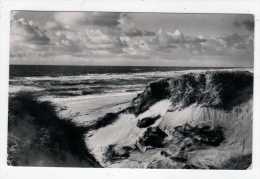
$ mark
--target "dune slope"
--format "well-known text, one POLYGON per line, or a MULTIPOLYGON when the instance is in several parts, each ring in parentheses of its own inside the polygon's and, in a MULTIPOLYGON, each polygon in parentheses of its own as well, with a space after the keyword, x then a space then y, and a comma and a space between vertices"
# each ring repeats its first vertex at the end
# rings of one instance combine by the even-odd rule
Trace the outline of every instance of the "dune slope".
POLYGON ((8 132, 8 165, 17 166, 44 166, 67 167, 101 167, 97 161, 91 155, 85 145, 84 138, 84 133, 86 132, 86 128, 75 124, 71 119, 63 118, 58 116, 54 105, 47 101, 40 101, 30 93, 26 92, 21 92, 9 98, 8 132))

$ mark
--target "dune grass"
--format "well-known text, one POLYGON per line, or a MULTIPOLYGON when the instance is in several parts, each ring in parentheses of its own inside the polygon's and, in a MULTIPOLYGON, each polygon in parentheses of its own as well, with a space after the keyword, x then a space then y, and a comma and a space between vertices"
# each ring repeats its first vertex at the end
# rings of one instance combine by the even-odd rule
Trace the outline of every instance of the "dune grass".
POLYGON ((212 72, 207 72, 198 74, 194 73, 189 73, 182 75, 170 78, 166 78, 162 79, 149 83, 143 92, 133 99, 131 108, 129 109, 137 115, 147 110, 151 106, 157 102, 163 99, 171 99, 173 106, 181 106, 182 109, 195 103, 200 104, 205 106, 222 110, 229 111, 235 106, 241 104, 251 98, 253 94, 253 73, 246 71, 216 71, 212 72))

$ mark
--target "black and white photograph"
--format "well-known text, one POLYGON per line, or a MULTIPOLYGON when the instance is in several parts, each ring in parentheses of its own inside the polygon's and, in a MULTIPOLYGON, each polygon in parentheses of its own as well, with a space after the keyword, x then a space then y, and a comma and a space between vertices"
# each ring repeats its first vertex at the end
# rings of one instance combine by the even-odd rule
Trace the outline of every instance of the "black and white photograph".
POLYGON ((242 170, 252 168, 253 96, 254 66, 254 15, 238 13, 177 13, 147 12, 63 11, 47 11, 11 10, 10 29, 8 112, 7 166, 48 167, 113 168, 172 169, 209 169, 242 170))

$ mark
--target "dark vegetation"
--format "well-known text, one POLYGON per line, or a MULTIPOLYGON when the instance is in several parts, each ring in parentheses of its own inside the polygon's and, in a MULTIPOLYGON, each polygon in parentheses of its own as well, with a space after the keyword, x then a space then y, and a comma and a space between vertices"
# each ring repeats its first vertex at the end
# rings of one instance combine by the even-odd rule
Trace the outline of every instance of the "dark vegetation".
POLYGON ((251 72, 243 71, 215 71, 213 72, 209 72, 197 74, 191 73, 172 78, 159 80, 151 83, 146 87, 145 91, 133 99, 131 108, 128 109, 133 112, 137 115, 145 111, 152 105, 160 100, 169 98, 172 102, 173 106, 180 104, 184 107, 188 106, 194 103, 200 104, 204 106, 211 107, 228 111, 232 109, 236 105, 238 105, 248 100, 252 96, 253 92, 253 75, 251 72))
POLYGON ((142 119, 137 122, 137 127, 141 128, 145 128, 155 123, 161 116, 159 115, 152 117, 147 117, 142 119))
POLYGON ((89 167, 100 167, 99 163, 94 158, 87 149, 84 140, 84 135, 86 132, 86 128, 77 126, 69 119, 60 118, 57 114, 54 105, 49 102, 40 101, 30 93, 25 92, 21 92, 16 95, 9 98, 9 107, 8 130, 8 164, 15 166, 54 166, 89 167))
MULTIPOLYGON (((208 165, 208 169, 213 169, 230 170, 244 170, 249 168, 252 162, 252 154, 248 154, 246 155, 238 156, 230 158, 230 159, 225 162, 224 163, 221 167, 209 166, 208 165)), ((200 168, 191 164, 187 164, 183 167, 186 169, 200 169, 200 168)))
POLYGON ((223 165, 223 169, 236 169, 240 170, 247 169, 249 168, 252 162, 252 154, 246 154, 248 155, 236 156, 238 157, 233 157, 224 163, 226 164, 223 165))
POLYGON ((142 138, 140 138, 139 143, 144 146, 158 147, 162 147, 164 143, 162 142, 164 142, 164 138, 167 137, 167 134, 164 132, 158 127, 149 127, 145 132, 142 138))
POLYGON ((106 126, 111 124, 117 120, 118 119, 118 115, 121 112, 117 113, 108 113, 104 115, 106 116, 98 118, 93 125, 91 125, 87 127, 89 131, 90 130, 95 130, 106 126))
POLYGON ((106 150, 105 155, 105 160, 111 162, 128 158, 130 155, 130 151, 134 150, 133 148, 126 146, 121 148, 117 148, 117 146, 115 145, 109 145, 106 150))
POLYGON ((206 125, 202 126, 191 126, 188 124, 184 124, 186 125, 174 127, 176 128, 175 129, 173 136, 175 136, 175 138, 181 141, 182 141, 186 138, 188 138, 192 141, 193 145, 199 145, 216 146, 220 145, 220 143, 224 141, 225 137, 224 136, 224 130, 222 127, 218 126, 213 128, 209 126, 206 125))
MULTIPOLYGON (((172 134, 173 138, 169 141, 164 143, 166 144, 163 146, 167 148, 169 145, 174 145, 176 151, 173 153, 169 153, 163 149, 160 153, 162 156, 172 161, 173 166, 168 164, 163 161, 159 161, 153 164, 151 162, 150 168, 158 167, 159 168, 164 168, 165 166, 171 168, 194 168, 197 166, 193 166, 189 164, 189 162, 188 153, 194 151, 204 149, 210 147, 215 147, 220 145, 224 140, 224 136, 223 129, 220 127, 216 127, 212 128, 209 126, 191 126, 188 124, 184 124, 186 125, 175 127, 175 131, 172 134)), ((159 140, 162 142, 163 140, 164 139, 159 140)), ((163 145, 158 145, 161 146, 163 145)))
POLYGON ((227 73, 222 73, 216 74, 218 73, 213 73, 212 80, 213 86, 218 86, 222 87, 218 90, 219 97, 220 95, 221 102, 218 103, 214 105, 215 104, 209 104, 212 106, 219 108, 229 109, 233 106, 239 104, 240 104, 249 99, 253 94, 253 74, 249 72, 243 72, 229 73, 225 72, 227 73))
POLYGON ((156 102, 164 98, 166 98, 170 96, 170 90, 169 86, 168 79, 163 79, 153 82, 151 82, 146 88, 143 93, 138 94, 138 96, 137 97, 133 99, 131 108, 129 108, 130 111, 137 115, 145 111, 152 105, 156 102))

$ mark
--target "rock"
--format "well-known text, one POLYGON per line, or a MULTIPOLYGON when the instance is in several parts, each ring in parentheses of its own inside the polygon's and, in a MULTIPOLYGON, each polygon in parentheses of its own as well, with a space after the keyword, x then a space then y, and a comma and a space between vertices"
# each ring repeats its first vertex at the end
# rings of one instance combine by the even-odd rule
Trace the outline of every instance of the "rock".
POLYGON ((166 151, 162 150, 160 153, 160 155, 164 156, 165 157, 170 157, 172 155, 170 154, 166 151))
POLYGON ((141 128, 145 128, 155 123, 161 116, 162 115, 158 115, 154 117, 147 117, 142 119, 138 121, 137 126, 137 127, 141 128))
POLYGON ((148 127, 143 136, 139 141, 140 144, 144 146, 158 147, 162 147, 163 145, 164 138, 167 137, 167 134, 164 132, 158 127, 148 127))
POLYGON ((129 157, 129 154, 132 149, 131 147, 119 147, 115 145, 109 145, 107 148, 106 152, 104 156, 105 156, 105 160, 111 162, 122 159, 125 159, 129 157))

